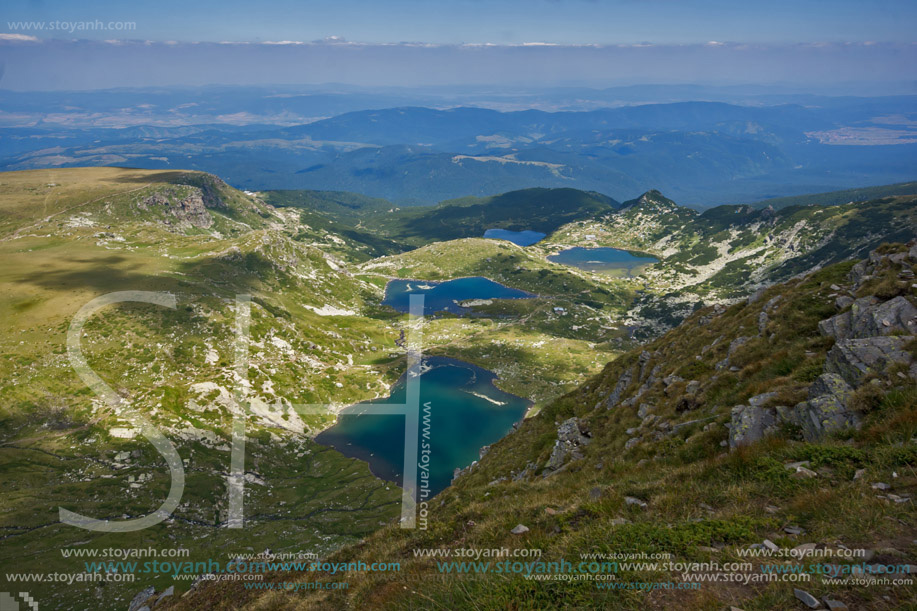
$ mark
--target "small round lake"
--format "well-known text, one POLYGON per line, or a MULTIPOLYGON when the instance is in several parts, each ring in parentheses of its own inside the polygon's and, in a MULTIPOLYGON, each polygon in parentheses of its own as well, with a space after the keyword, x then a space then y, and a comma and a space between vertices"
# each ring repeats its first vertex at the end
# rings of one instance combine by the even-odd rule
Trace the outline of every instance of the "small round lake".
POLYGON ((534 231, 527 230, 523 231, 515 231, 503 229, 487 229, 484 234, 483 238, 498 239, 509 241, 520 246, 528 246, 536 243, 545 238, 546 234, 534 231))
POLYGON ((630 273, 641 267, 659 261, 655 257, 637 256, 627 251, 608 247, 590 248, 574 247, 548 257, 548 260, 594 272, 609 272, 619 270, 624 270, 630 273))
POLYGON ((535 297, 524 291, 508 287, 483 277, 469 277, 442 282, 411 280, 392 280, 386 286, 385 294, 382 304, 391 306, 401 312, 408 312, 410 295, 424 294, 424 313, 428 315, 444 311, 461 315, 469 311, 458 304, 463 301, 481 299, 522 299, 535 297))
MULTIPOLYGON (((508 433, 516 422, 521 420, 530 404, 527 400, 500 390, 493 385, 494 374, 470 363, 442 357, 425 357, 423 363, 424 370, 420 382, 420 408, 419 449, 429 448, 429 494, 435 494, 450 486, 455 468, 464 468, 479 458, 479 449, 497 441, 508 433)), ((405 377, 392 387, 391 397, 362 403, 346 408, 340 413, 336 424, 316 437, 317 442, 334 448, 347 456, 367 461, 376 476, 402 485, 404 452, 405 418, 400 415, 381 415, 373 413, 373 404, 404 403, 406 395, 405 377)), ((421 487, 422 474, 418 472, 418 491, 421 487)))

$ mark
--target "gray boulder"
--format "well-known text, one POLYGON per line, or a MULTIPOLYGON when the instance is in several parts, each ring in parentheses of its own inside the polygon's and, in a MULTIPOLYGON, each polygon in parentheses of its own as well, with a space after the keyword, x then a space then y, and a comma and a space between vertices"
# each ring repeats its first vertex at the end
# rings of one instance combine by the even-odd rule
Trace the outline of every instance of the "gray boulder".
POLYGON ((742 405, 732 408, 729 438, 729 448, 733 449, 756 442, 777 430, 777 418, 775 409, 742 405))
POLYGON ((893 336, 881 336, 866 338, 848 339, 837 341, 828 353, 825 368, 825 372, 837 374, 843 378, 848 384, 855 388, 861 384, 869 374, 882 372, 890 365, 894 363, 910 364, 911 356, 905 349, 905 345, 910 338, 905 338, 893 336))
POLYGON ((551 454, 544 468, 547 475, 557 471, 567 462, 568 457, 573 460, 584 458, 581 449, 590 443, 589 432, 578 418, 573 417, 565 421, 558 426, 558 437, 551 454))
POLYGON ((809 388, 808 393, 809 399, 813 399, 825 395, 832 395, 844 397, 845 403, 847 398, 853 390, 841 376, 833 373, 825 373, 818 377, 809 388))
POLYGON ((778 395, 778 393, 774 392, 767 392, 752 397, 748 399, 749 405, 753 407, 760 407, 762 406, 778 395))
POLYGON ((128 611, 138 611, 148 601, 154 596, 156 591, 152 585, 140 591, 135 597, 134 597, 129 605, 128 611))
POLYGON ((798 404, 792 411, 792 420, 801 427, 804 438, 808 441, 817 441, 832 433, 850 428, 858 427, 861 422, 857 413, 847 408, 846 397, 838 395, 826 394, 798 404))
POLYGON ((838 339, 863 338, 900 333, 913 334, 917 333, 917 310, 903 295, 877 305, 875 297, 864 297, 853 302, 849 310, 819 323, 819 330, 822 335, 834 337, 838 339))

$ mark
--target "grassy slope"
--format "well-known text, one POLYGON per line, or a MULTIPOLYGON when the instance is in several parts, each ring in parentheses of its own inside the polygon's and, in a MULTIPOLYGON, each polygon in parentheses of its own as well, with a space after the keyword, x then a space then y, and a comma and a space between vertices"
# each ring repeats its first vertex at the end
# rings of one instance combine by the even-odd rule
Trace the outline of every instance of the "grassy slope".
MULTIPOLYGON (((194 559, 213 557, 212 548, 233 552, 303 549, 325 553, 378 527, 397 512, 398 490, 370 476, 366 465, 315 445, 307 434, 328 424, 329 417, 277 413, 274 420, 259 417, 250 422, 249 469, 268 485, 251 484, 245 506, 251 521, 243 533, 224 529, 229 410, 220 393, 233 391, 233 298, 239 293, 253 294, 251 393, 266 405, 282 400, 346 404, 385 393, 404 367, 393 347, 401 317, 377 306, 385 278, 373 273, 353 277, 346 261, 362 261, 380 245, 289 209, 273 209, 205 174, 100 168, 12 172, 0 175, 4 216, 0 225, 0 307, 7 329, 0 337, 2 386, 0 474, 5 489, 3 563, 17 559, 23 570, 80 571, 81 563, 59 558, 59 548, 77 544, 93 547, 130 546, 130 538, 88 535, 57 523, 58 506, 93 516, 141 515, 157 507, 170 482, 159 458, 144 440, 113 438, 108 429, 131 427, 125 419, 107 410, 72 372, 64 351, 65 331, 76 309, 94 297, 117 290, 168 291, 179 299, 174 313, 149 306, 117 306, 95 317, 86 328, 84 345, 91 367, 173 438, 187 464, 186 501, 171 523, 138 534, 137 544, 169 547, 179 542, 192 550, 194 559), (165 208, 143 204, 154 195, 176 202, 197 194, 204 200, 211 227, 179 225, 165 208), (320 316, 306 306, 354 311, 360 316, 320 316), (142 453, 126 462, 114 460, 119 452, 139 449, 142 453), (197 392, 191 384, 212 384, 197 392), (301 419, 306 431, 294 431, 301 419)), ((622 309, 629 298, 628 290, 589 281, 558 266, 547 266, 502 243, 478 240, 498 254, 498 269, 468 261, 468 268, 441 266, 436 274, 504 273, 536 292, 563 295, 571 310, 567 318, 554 315, 550 298, 528 304, 493 304, 473 320, 442 319, 430 323, 427 335, 434 352, 461 357, 498 371, 503 387, 542 403, 568 391, 612 357, 619 332, 599 309, 622 309)), ((62 604, 86 598, 85 586, 53 590, 35 586, 35 592, 62 604)), ((137 585, 107 585, 100 608, 121 606, 137 585)), ((158 588, 171 580, 161 577, 147 580, 158 588)))
MULTIPOLYGON (((592 582, 528 581, 517 575, 443 575, 432 559, 415 557, 413 550, 427 548, 540 548, 546 561, 578 560, 583 552, 668 552, 680 561, 742 562, 735 550, 769 538, 782 548, 813 542, 877 550, 872 562, 914 563, 917 522, 912 503, 896 504, 878 497, 870 482, 891 482, 901 495, 917 487, 914 435, 917 430, 917 386, 891 369, 856 393, 855 404, 865 412, 863 429, 838 434, 820 443, 806 442, 791 428, 751 447, 732 452, 723 449, 731 407, 765 391, 777 392, 777 402, 790 405, 805 397, 807 385, 820 373, 832 340, 818 335, 817 322, 835 313, 833 284, 849 287, 846 262, 771 288, 753 304, 739 303, 719 314, 708 307, 654 342, 622 356, 586 384, 552 404, 493 447, 479 464, 431 503, 429 530, 403 530, 393 524, 332 556, 333 561, 401 561, 401 573, 274 574, 272 581, 348 580, 347 592, 256 593, 232 584, 210 587, 175 607, 179 609, 497 608, 532 609, 563 608, 716 609, 733 604, 747 610, 797 608, 792 583, 706 584, 700 591, 610 591, 597 589, 592 582), (583 419, 593 436, 582 458, 549 478, 531 472, 517 481, 508 477, 547 460, 557 435, 556 424, 574 415, 583 419), (646 368, 657 367, 656 380, 636 406, 607 408, 604 401, 624 371, 636 364, 643 349, 651 356, 646 368), (683 380, 667 390, 661 379, 671 373, 699 382, 698 407, 682 412, 683 380), (725 356, 732 338, 751 337, 731 358, 736 370, 717 371, 713 365, 725 356), (781 300, 762 337, 758 335, 758 316, 763 305, 779 295, 781 300), (783 464, 807 459, 818 477, 797 479, 783 464), (657 421, 641 425, 637 405, 653 405, 657 421), (703 419, 667 435, 662 426, 703 419), (648 504, 645 510, 626 503, 624 496, 638 497, 648 504), (803 535, 785 534, 786 524, 804 527, 803 535), (522 536, 509 533, 521 522, 531 529, 522 536), (632 428, 636 429, 637 445, 625 449, 632 428)), ((855 608, 909 608, 917 603, 913 587, 830 585, 815 580, 802 586, 817 596, 829 594, 855 608)), ((890 271, 880 271, 856 296, 904 294, 917 300, 917 291, 890 271)), ((618 581, 679 581, 679 574, 623 571, 618 581)), ((622 399, 633 395, 640 379, 626 388, 622 399)))
POLYGON ((720 206, 700 213, 677 205, 652 190, 637 201, 625 203, 621 210, 592 220, 572 223, 552 234, 540 247, 547 249, 587 243, 643 251, 659 257, 662 261, 646 270, 649 287, 656 294, 693 301, 741 296, 758 286, 787 279, 796 274, 851 257, 861 256, 884 241, 906 241, 917 232, 917 196, 898 196, 836 206, 794 206, 775 211, 742 206, 720 206))
MULTIPOLYGON (((251 420, 247 468, 267 485, 250 484, 245 506, 250 522, 244 532, 224 529, 229 411, 218 390, 193 391, 191 384, 208 382, 232 392, 234 298, 237 293, 252 293, 252 396, 269 404, 279 397, 302 402, 349 402, 385 393, 398 374, 397 361, 387 355, 397 334, 390 321, 318 315, 303 306, 361 309, 375 288, 354 280, 318 248, 293 239, 304 228, 207 175, 96 168, 0 174, 4 212, 0 248, 0 312, 5 324, 0 340, 0 397, 0 477, 4 485, 1 563, 24 570, 81 572, 82 563, 60 558, 60 547, 187 546, 197 559, 214 557, 214 550, 242 552, 251 547, 330 549, 371 531, 398 511, 399 491, 371 476, 366 465, 314 444, 307 436, 287 429, 298 420, 290 411, 273 424, 261 417, 251 420), (110 436, 111 427, 129 428, 130 424, 96 400, 68 365, 63 344, 73 312, 92 298, 115 290, 171 291, 179 301, 175 312, 150 306, 118 306, 101 312, 88 323, 82 343, 91 367, 159 426, 166 428, 186 463, 187 485, 183 503, 171 522, 128 536, 90 534, 58 523, 58 506, 96 517, 146 514, 161 503, 170 482, 159 455, 140 437, 128 440, 110 436), (155 193, 184 198, 196 188, 210 201, 211 229, 165 227, 170 215, 136 205, 155 193), (117 461, 118 452, 140 450, 139 456, 117 461), (151 480, 131 487, 140 475, 151 480)), ((95 595, 78 583, 70 588, 31 587, 34 594, 63 605, 95 595)), ((97 608, 122 608, 137 586, 108 584, 97 608)), ((305 427, 322 427, 330 417, 302 416, 305 427)))

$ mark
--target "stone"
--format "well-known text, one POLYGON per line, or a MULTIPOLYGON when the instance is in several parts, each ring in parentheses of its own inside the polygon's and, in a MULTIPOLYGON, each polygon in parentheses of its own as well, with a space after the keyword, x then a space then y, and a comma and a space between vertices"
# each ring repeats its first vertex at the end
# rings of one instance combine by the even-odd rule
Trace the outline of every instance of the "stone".
POLYGON ((768 300, 764 307, 762 311, 770 312, 782 299, 782 295, 778 295, 768 300))
POLYGON ((767 312, 763 311, 759 313, 757 321, 757 326, 759 334, 763 335, 767 328, 769 321, 769 317, 767 312))
POLYGON ((777 430, 777 421, 775 409, 740 405, 732 408, 729 438, 729 448, 733 449, 756 442, 777 430))
POLYGON ((617 381, 613 389, 606 400, 606 407, 609 408, 615 407, 620 401, 624 393, 631 383, 635 374, 636 367, 631 367, 622 374, 617 381))
POLYGON ((603 492, 600 487, 594 487, 590 489, 589 494, 591 500, 595 501, 599 500, 602 496, 603 492))
POLYGON ((690 380, 686 385, 685 392, 690 395, 695 395, 699 392, 700 388, 700 382, 695 380, 690 380))
POLYGON ((617 517, 612 519, 610 522, 613 525, 618 526, 626 524, 630 522, 626 519, 622 517, 617 517))
POLYGON ((551 507, 546 507, 545 509, 545 513, 549 515, 553 516, 558 514, 558 511, 551 507))
POLYGON ((817 473, 811 470, 804 467, 798 467, 793 475, 794 477, 802 479, 809 478, 814 478, 819 477, 817 473))
POLYGON ((785 464, 784 467, 792 471, 796 471, 800 467, 807 467, 811 465, 810 461, 799 461, 785 464))
POLYGON ((832 611, 841 611, 849 609, 847 605, 840 601, 831 598, 826 596, 822 598, 822 602, 823 602, 826 608, 832 611))
POLYGON ((809 593, 803 590, 799 589, 793 589, 794 595, 798 600, 811 609, 819 609, 821 606, 820 602, 813 596, 809 593))
POLYGON ((787 526, 782 530, 788 534, 793 535, 797 535, 804 534, 805 530, 803 528, 796 526, 787 526))
POLYGON ((856 481, 862 478, 866 473, 866 469, 857 469, 853 477, 853 480, 856 481))
POLYGON ((876 482, 871 485, 871 488, 877 490, 886 491, 891 490, 891 486, 886 483, 880 482, 876 482))
POLYGON ((849 396, 849 391, 844 395, 822 395, 798 404, 788 413, 792 415, 784 417, 801 427, 804 438, 808 441, 817 441, 822 439, 827 435, 850 428, 857 428, 860 423, 859 415, 845 406, 849 396))
POLYGON ((835 305, 838 310, 842 310, 850 306, 854 303, 854 299, 851 297, 846 295, 842 295, 837 297, 835 301, 835 305))
POLYGON ((625 450, 629 450, 630 449, 639 443, 641 439, 638 437, 634 437, 629 439, 628 440, 625 444, 625 450))
POLYGON ((828 353, 825 368, 825 372, 838 374, 851 386, 855 388, 862 384, 868 375, 884 371, 890 364, 897 363, 910 364, 911 356, 905 349, 908 339, 893 336, 869 337, 868 338, 839 340, 828 353))
POLYGON ((672 374, 674 375, 666 376, 663 380, 663 384, 667 387, 673 384, 684 381, 684 379, 679 376, 672 374))
POLYGON ((155 589, 152 585, 138 592, 131 601, 129 605, 128 611, 139 611, 140 608, 155 595, 155 589))
POLYGON ((752 397, 748 399, 749 405, 753 407, 761 407, 772 399, 778 396, 778 392, 767 392, 752 397))
POLYGON ((573 417, 565 421, 558 426, 558 438, 550 456, 544 468, 546 475, 555 472, 564 465, 569 457, 573 460, 581 459, 583 455, 581 451, 590 441, 589 433, 584 424, 577 418, 573 417))
POLYGON ((636 506, 642 509, 647 508, 647 503, 637 498, 630 496, 625 496, 625 503, 630 506, 636 506))
POLYGON ((529 532, 529 528, 522 524, 519 524, 511 530, 511 533, 516 535, 520 535, 529 532))
POLYGON ((780 547, 775 544, 775 543, 768 539, 765 539, 762 544, 765 548, 773 552, 779 551, 780 547))
POLYGON ((837 339, 857 339, 901 333, 912 334, 917 333, 917 309, 902 295, 877 305, 877 298, 869 296, 853 301, 849 310, 819 323, 818 328, 822 335, 835 337, 837 339))

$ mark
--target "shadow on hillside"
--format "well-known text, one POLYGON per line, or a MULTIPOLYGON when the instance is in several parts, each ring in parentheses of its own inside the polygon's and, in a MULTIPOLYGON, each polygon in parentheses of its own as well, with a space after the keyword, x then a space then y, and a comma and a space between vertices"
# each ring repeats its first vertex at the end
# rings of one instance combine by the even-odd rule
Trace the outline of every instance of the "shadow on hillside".
POLYGON ((230 253, 229 255, 211 257, 185 262, 173 263, 170 268, 158 272, 147 269, 143 263, 122 255, 112 255, 96 258, 79 258, 40 265, 35 269, 23 272, 12 280, 16 284, 37 286, 46 290, 66 292, 84 290, 101 293, 133 290, 234 295, 240 293, 255 293, 261 287, 265 279, 273 278, 278 272, 269 261, 258 253, 230 253))

